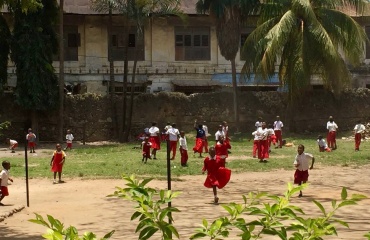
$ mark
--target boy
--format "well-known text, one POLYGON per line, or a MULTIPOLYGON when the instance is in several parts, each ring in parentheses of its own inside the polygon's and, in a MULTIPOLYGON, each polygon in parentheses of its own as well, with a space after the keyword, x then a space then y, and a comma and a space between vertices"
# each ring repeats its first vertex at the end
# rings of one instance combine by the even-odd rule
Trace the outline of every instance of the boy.
MULTIPOLYGON (((304 153, 304 145, 300 144, 297 151, 298 153, 295 158, 294 165, 296 169, 294 176, 294 184, 298 184, 299 186, 303 183, 306 183, 308 179, 309 174, 308 173, 308 169, 313 169, 315 159, 312 154, 306 153, 304 153), (312 160, 311 166, 309 168, 309 161, 312 160)), ((300 191, 299 197, 303 197, 302 191, 300 191)))
POLYGON ((70 130, 67 130, 66 140, 66 144, 67 144, 64 150, 67 150, 69 148, 71 151, 72 149, 72 142, 74 138, 74 137, 70 130))
POLYGON ((327 152, 331 152, 331 150, 327 145, 322 135, 319 135, 317 141, 319 147, 319 151, 322 152, 326 151, 327 152))
POLYGON ((9 175, 9 171, 11 167, 10 164, 10 162, 6 161, 1 162, 4 169, 3 169, 0 174, 0 184, 1 188, 0 192, 0 206, 4 206, 3 202, 2 204, 1 202, 4 198, 5 196, 9 196, 8 187, 8 180, 12 182, 13 182, 13 180, 9 175))
POLYGON ((15 140, 11 140, 13 139, 6 138, 6 142, 9 146, 9 150, 10 149, 12 153, 15 153, 15 148, 19 147, 18 146, 18 142, 15 140))
POLYGON ((28 134, 26 135, 26 139, 28 142, 28 146, 30 150, 30 153, 35 153, 36 137, 37 136, 33 133, 31 128, 28 129, 28 134))
POLYGON ((354 128, 354 131, 353 129, 355 136, 355 151, 359 151, 359 149, 361 142, 362 135, 366 129, 364 125, 360 123, 362 122, 360 121, 358 121, 354 128))
POLYGON ((181 156, 181 166, 185 167, 187 166, 188 156, 187 149, 188 151, 186 136, 185 138, 185 133, 186 132, 182 131, 180 133, 179 145, 181 146, 179 148, 181 156))
POLYGON ((142 143, 142 153, 143 157, 142 158, 142 162, 147 163, 147 160, 148 158, 151 159, 150 152, 151 147, 152 145, 150 141, 149 143, 149 138, 147 137, 145 137, 143 142, 142 143))

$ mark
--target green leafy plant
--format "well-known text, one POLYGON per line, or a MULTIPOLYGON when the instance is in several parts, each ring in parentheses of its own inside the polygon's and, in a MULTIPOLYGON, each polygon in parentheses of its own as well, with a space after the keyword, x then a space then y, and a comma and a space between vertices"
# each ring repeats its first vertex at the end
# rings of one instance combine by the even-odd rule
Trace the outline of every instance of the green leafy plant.
POLYGON ((230 203, 222 207, 229 213, 229 217, 222 217, 215 220, 210 224, 204 219, 203 224, 190 239, 197 239, 206 237, 210 239, 221 239, 228 236, 231 229, 236 228, 242 232, 238 235, 243 239, 258 239, 263 235, 272 235, 277 236, 281 239, 300 240, 323 239, 322 237, 328 235, 338 235, 334 223, 349 227, 345 221, 335 218, 335 212, 340 208, 350 205, 354 205, 362 199, 367 198, 363 195, 355 194, 349 199, 346 188, 342 188, 341 197, 341 201, 332 200, 332 210, 327 211, 319 201, 312 200, 321 211, 323 216, 312 218, 304 218, 305 214, 301 208, 290 204, 290 198, 296 193, 306 187, 306 184, 298 187, 294 187, 288 183, 288 189, 283 196, 268 195, 267 193, 251 193, 247 196, 243 196, 244 204, 230 203), (242 214, 256 216, 256 219, 248 222, 243 218, 242 214), (266 203, 261 203, 262 198, 267 198, 266 203))
POLYGON ((2 136, 2 130, 4 130, 8 128, 11 124, 10 122, 6 121, 1 123, 0 124, 0 136, 2 136))
POLYGON ((128 177, 123 175, 123 179, 127 182, 126 184, 127 188, 116 187, 117 190, 110 196, 114 196, 132 201, 137 203, 134 214, 131 216, 131 220, 139 219, 139 223, 135 232, 139 232, 139 239, 143 240, 148 239, 153 236, 156 232, 161 231, 161 239, 165 240, 172 239, 172 234, 178 238, 179 238, 179 234, 176 228, 171 223, 175 221, 172 216, 172 212, 180 212, 177 208, 169 206, 168 205, 171 201, 181 193, 177 192, 173 192, 170 190, 158 190, 145 186, 153 179, 145 179, 141 181, 138 180, 132 175, 128 177), (166 222, 167 217, 170 223, 166 222))
MULTIPOLYGON (((62 223, 57 219, 49 215, 47 215, 48 222, 44 220, 44 218, 40 215, 35 213, 36 217, 36 219, 30 219, 29 221, 46 227, 48 228, 47 233, 43 234, 42 237, 46 239, 53 240, 96 240, 98 239, 94 233, 90 232, 86 232, 81 236, 78 235, 78 232, 76 228, 72 226, 68 227, 69 228, 64 228, 64 224, 62 223)), ((102 238, 99 239, 101 240, 105 240, 110 239, 114 232, 114 230, 107 234, 102 238)))

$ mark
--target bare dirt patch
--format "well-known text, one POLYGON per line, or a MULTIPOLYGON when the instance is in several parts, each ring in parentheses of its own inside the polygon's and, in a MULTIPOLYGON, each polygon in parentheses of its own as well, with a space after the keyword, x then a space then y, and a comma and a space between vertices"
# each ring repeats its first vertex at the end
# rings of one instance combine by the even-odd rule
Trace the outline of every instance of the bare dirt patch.
MULTIPOLYGON (((116 186, 124 186, 124 181, 111 179, 94 180, 67 179, 66 183, 53 185, 49 179, 30 179, 30 207, 6 219, 0 223, 1 240, 30 240, 43 239, 39 236, 45 232, 45 228, 31 223, 26 220, 34 217, 34 212, 44 215, 49 214, 61 220, 66 226, 73 225, 77 227, 81 233, 88 230, 95 232, 101 237, 112 229, 117 230, 112 239, 137 239, 138 235, 135 235, 136 222, 131 222, 130 218, 133 212, 133 205, 124 200, 113 198, 109 198, 105 196, 114 192, 116 186)), ((331 167, 319 168, 310 171, 310 187, 304 191, 305 197, 301 198, 296 197, 292 199, 293 203, 303 208, 308 215, 318 215, 320 210, 313 204, 312 200, 318 200, 328 207, 331 205, 331 199, 339 199, 342 185, 348 187, 349 194, 358 193, 370 196, 370 186, 364 176, 370 176, 370 170, 369 166, 361 168, 349 168, 331 167)), ((216 218, 226 214, 222 207, 211 204, 212 198, 212 191, 203 187, 204 176, 187 176, 178 181, 172 183, 172 189, 183 193, 172 203, 183 212, 174 215, 175 225, 178 229, 182 239, 188 239, 201 222, 203 217, 211 221, 216 218)), ((250 191, 267 191, 274 194, 281 194, 285 191, 286 183, 292 181, 293 171, 280 171, 234 174, 232 175, 231 182, 223 189, 219 191, 220 203, 237 202, 242 202, 241 194, 246 194, 250 191)), ((339 237, 330 237, 326 239, 364 239, 363 235, 370 230, 368 223, 370 218, 370 200, 366 199, 355 206, 346 207, 337 214, 349 222, 350 229, 339 227, 339 237)), ((26 191, 24 179, 15 179, 14 183, 9 187, 10 195, 2 201, 8 206, 0 207, 0 215, 18 206, 26 204, 26 191)), ((152 181, 151 186, 163 189, 167 187, 167 181, 152 181)), ((228 239, 240 239, 235 236, 228 239)), ((159 239, 158 235, 152 239, 159 239)), ((265 239, 278 239, 270 237, 265 239)))

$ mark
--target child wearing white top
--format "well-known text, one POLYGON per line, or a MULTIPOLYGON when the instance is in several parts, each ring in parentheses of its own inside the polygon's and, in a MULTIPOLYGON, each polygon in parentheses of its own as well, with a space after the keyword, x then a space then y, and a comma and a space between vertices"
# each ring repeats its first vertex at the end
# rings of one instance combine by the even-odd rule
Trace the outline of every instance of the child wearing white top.
POLYGON ((338 128, 337 124, 334 121, 332 115, 331 117, 330 115, 329 120, 327 123, 327 127, 328 133, 327 137, 328 147, 332 149, 333 150, 337 149, 336 138, 336 132, 338 128))
POLYGON ((185 167, 187 166, 188 156, 187 149, 188 151, 186 136, 185 138, 185 133, 186 132, 182 131, 180 133, 179 145, 181 146, 179 148, 181 156, 181 166, 185 167))
POLYGON ((319 135, 317 141, 319 147, 319 151, 322 152, 326 151, 327 152, 331 152, 331 150, 327 145, 322 135, 319 135))
POLYGON ((66 144, 67 144, 65 148, 63 149, 66 150, 69 148, 71 151, 72 149, 72 142, 74 138, 74 137, 70 130, 68 128, 66 136, 66 144))
POLYGON ((359 151, 360 144, 361 144, 362 135, 365 131, 366 128, 365 127, 362 123, 361 125, 361 121, 358 121, 354 128, 355 140, 355 151, 359 151))
MULTIPOLYGON (((298 184, 299 186, 303 183, 306 183, 308 180, 308 169, 313 169, 315 159, 312 154, 306 153, 304 153, 304 145, 300 144, 301 145, 298 145, 297 153, 298 153, 295 158, 294 165, 296 169, 294 176, 294 184, 298 184), (310 166, 309 167, 309 163, 310 159, 312 161, 310 166)), ((303 195, 302 191, 300 191, 299 197, 302 197, 303 195)))

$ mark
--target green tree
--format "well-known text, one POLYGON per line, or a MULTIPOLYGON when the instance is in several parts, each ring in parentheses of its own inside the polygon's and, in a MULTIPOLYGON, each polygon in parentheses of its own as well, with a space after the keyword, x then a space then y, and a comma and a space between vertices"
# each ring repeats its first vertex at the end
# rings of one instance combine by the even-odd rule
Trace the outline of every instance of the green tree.
MULTIPOLYGON (((107 12, 111 9, 117 11, 130 20, 131 24, 136 27, 137 38, 139 41, 144 38, 144 27, 149 21, 159 17, 177 16, 184 20, 185 20, 185 16, 180 9, 180 0, 125 0, 118 1, 116 0, 93 0, 93 8, 100 12, 107 12)), ((127 119, 125 113, 124 116, 125 126, 123 138, 124 141, 128 141, 129 134, 131 129, 132 117, 133 113, 134 93, 135 80, 136 76, 137 58, 140 50, 136 49, 131 82, 131 86, 130 105, 128 110, 127 119)), ((124 47, 128 47, 128 42, 127 40, 124 47)), ((131 25, 127 24, 126 27, 127 30, 131 25)), ((126 35, 126 41, 128 38, 126 35)), ((124 86, 125 91, 126 86, 124 86)))
POLYGON ((235 59, 239 50, 241 31, 243 22, 246 22, 249 15, 254 12, 259 4, 259 0, 197 0, 196 7, 198 13, 209 13, 211 17, 215 20, 218 45, 222 56, 227 60, 231 62, 233 92, 234 120, 237 127, 239 124, 239 111, 238 94, 236 74, 236 64, 235 59))
POLYGON ((37 132, 37 126, 36 111, 44 111, 57 108, 58 98, 58 80, 52 65, 53 55, 57 53, 58 45, 58 40, 54 28, 58 14, 57 1, 42 0, 43 7, 33 12, 23 13, 20 5, 16 5, 10 9, 14 14, 14 27, 11 48, 11 57, 14 62, 17 69, 16 75, 17 77, 17 86, 15 90, 16 102, 25 109, 31 111, 32 115, 32 124, 37 132))
MULTIPOLYGON (((348 86, 351 76, 345 61, 353 65, 358 65, 363 56, 364 44, 367 38, 363 28, 352 18, 339 9, 349 9, 361 12, 366 2, 362 0, 327 0, 323 1, 303 0, 268 0, 260 7, 260 16, 257 27, 248 37, 243 48, 246 57, 246 61, 243 70, 246 74, 255 73, 257 78, 264 80, 275 74, 276 64, 280 65, 278 71, 280 83, 288 89, 288 115, 293 116, 292 111, 298 98, 304 96, 304 92, 311 88, 310 82, 313 77, 321 79, 326 87, 334 93, 339 94, 344 87, 348 86)), ((294 128, 292 117, 289 125, 294 128)))

